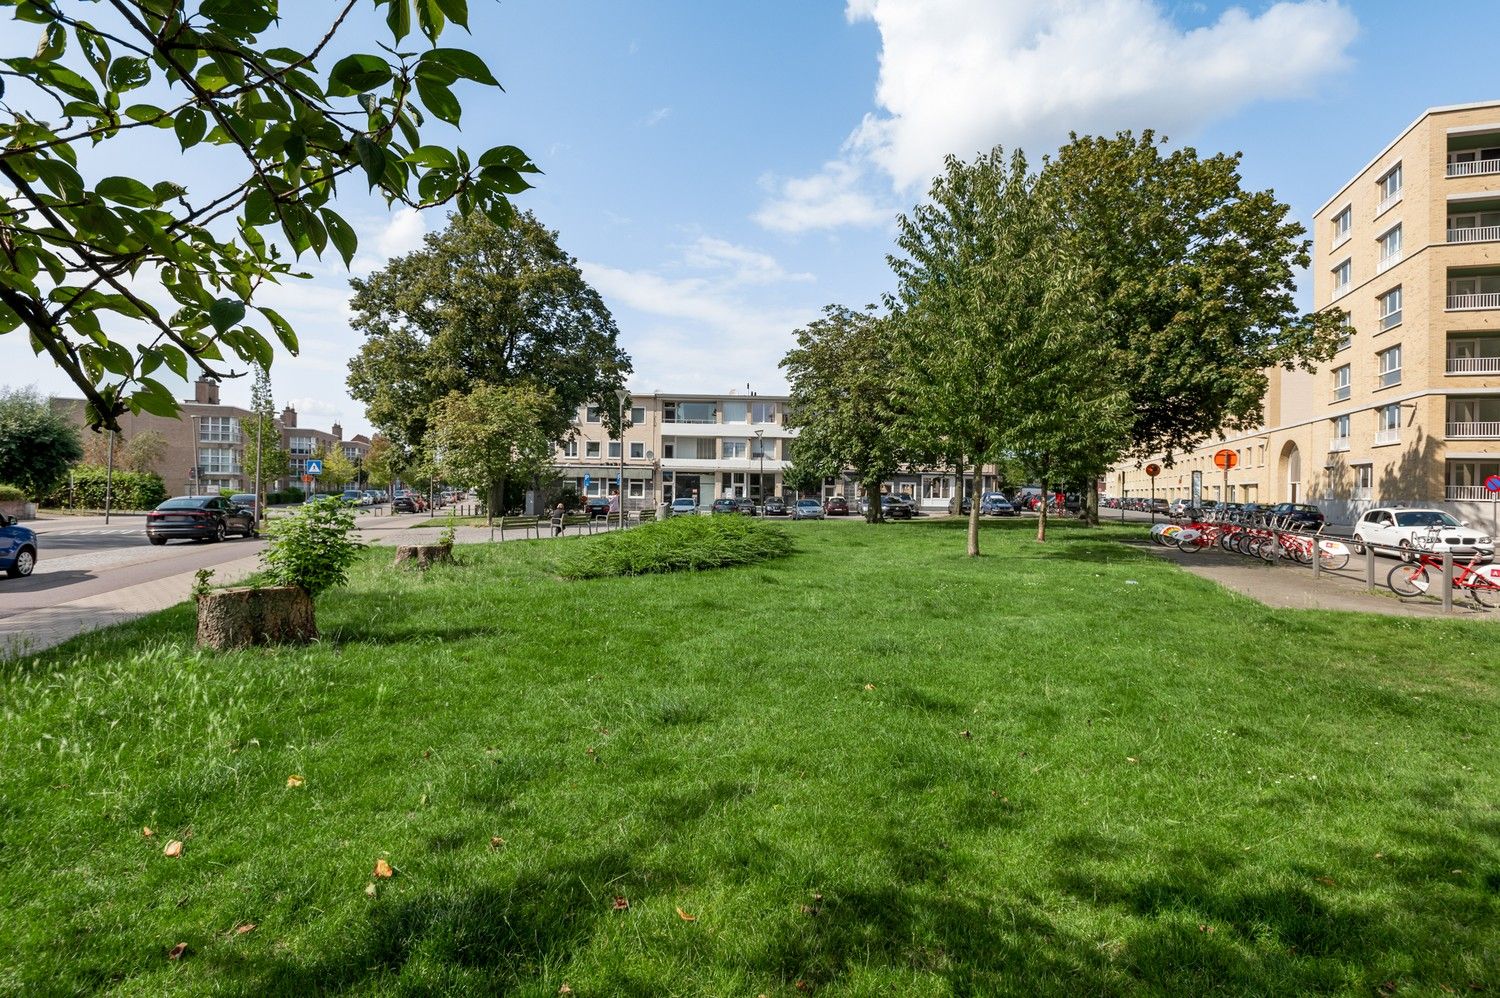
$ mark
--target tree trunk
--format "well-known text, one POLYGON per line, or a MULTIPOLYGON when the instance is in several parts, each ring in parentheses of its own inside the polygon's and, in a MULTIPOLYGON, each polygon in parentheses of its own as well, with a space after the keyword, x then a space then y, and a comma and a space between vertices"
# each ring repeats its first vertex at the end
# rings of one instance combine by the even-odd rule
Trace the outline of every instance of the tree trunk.
POLYGON ((1037 542, 1045 542, 1048 517, 1048 506, 1050 497, 1049 486, 1044 476, 1040 482, 1041 494, 1040 498, 1038 527, 1036 539, 1037 542))
POLYGON ((397 547, 393 567, 399 567, 412 561, 420 568, 424 570, 435 564, 453 564, 452 549, 450 545, 403 545, 397 547))
POLYGON ((487 491, 487 521, 486 525, 493 528, 494 524, 494 514, 497 504, 497 492, 500 487, 497 483, 491 482, 487 491))
POLYGON ((309 643, 318 637, 312 597, 300 586, 278 587, 241 587, 211 591, 197 598, 197 645, 224 651, 253 645, 286 643, 309 643))
POLYGON ((866 481, 861 483, 864 489, 867 504, 866 517, 868 523, 878 523, 883 522, 883 509, 880 502, 879 483, 866 481))
POLYGON ((1099 504, 1097 484, 1097 480, 1090 480, 1082 494, 1082 519, 1086 526, 1098 526, 1100 521, 1099 516, 1099 504))
POLYGON ((507 479, 502 476, 499 485, 500 523, 501 539, 504 540, 505 503, 505 499, 507 479))
MULTIPOLYGON (((979 522, 981 501, 980 486, 982 482, 980 478, 980 470, 983 465, 983 458, 976 458, 976 463, 974 467, 974 492, 971 498, 971 507, 967 529, 967 553, 969 557, 976 557, 980 556, 979 539, 979 522)), ((961 476, 959 480, 960 500, 960 511, 964 483, 961 476)))

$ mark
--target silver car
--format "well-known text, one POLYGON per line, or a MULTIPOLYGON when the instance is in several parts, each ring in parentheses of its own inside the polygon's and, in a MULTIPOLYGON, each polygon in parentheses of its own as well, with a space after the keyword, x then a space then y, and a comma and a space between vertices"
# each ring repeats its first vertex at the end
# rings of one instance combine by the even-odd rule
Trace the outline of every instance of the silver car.
POLYGON ((817 499, 798 499, 791 509, 791 516, 793 520, 813 519, 822 520, 825 516, 822 504, 817 499))

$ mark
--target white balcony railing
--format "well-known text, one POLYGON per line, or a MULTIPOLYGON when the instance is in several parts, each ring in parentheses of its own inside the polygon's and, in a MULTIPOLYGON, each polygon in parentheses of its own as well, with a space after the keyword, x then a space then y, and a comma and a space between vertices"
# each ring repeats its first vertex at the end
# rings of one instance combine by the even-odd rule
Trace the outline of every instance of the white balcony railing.
POLYGON ((1375 213, 1377 218, 1402 200, 1403 194, 1403 190, 1397 190, 1396 192, 1382 199, 1377 205, 1375 213))
POLYGON ((1463 162, 1451 162, 1447 164, 1446 176, 1450 178, 1456 177, 1482 175, 1500 173, 1500 159, 1486 159, 1463 162))
POLYGON ((1500 357, 1447 357, 1446 374, 1500 374, 1500 357))
POLYGON ((1450 501, 1468 501, 1493 499, 1496 494, 1491 492, 1482 485, 1450 485, 1446 485, 1446 499, 1450 501))
POLYGON ((1500 293, 1484 293, 1480 294, 1470 294, 1450 295, 1446 297, 1446 310, 1471 310, 1500 308, 1500 293))
POLYGON ((1336 301, 1349 292, 1352 288, 1352 281, 1347 281, 1342 284, 1336 285, 1331 292, 1331 301, 1336 301))
POLYGON ((1464 422, 1448 421, 1446 425, 1446 436, 1450 439, 1483 439, 1500 437, 1500 421, 1468 421, 1464 422))
POLYGON ((1376 431, 1374 442, 1377 445, 1383 445, 1399 443, 1400 432, 1398 428, 1391 429, 1380 429, 1376 431))
POLYGON ((1500 226, 1485 226, 1479 227, 1459 228, 1455 229, 1451 228, 1446 231, 1447 243, 1466 243, 1495 241, 1500 240, 1500 226))
POLYGON ((1336 438, 1331 440, 1328 448, 1330 452, 1348 452, 1351 448, 1350 438, 1346 437, 1336 438))
POLYGON ((1378 261, 1376 273, 1382 273, 1400 262, 1403 257, 1402 251, 1398 250, 1383 257, 1378 261))

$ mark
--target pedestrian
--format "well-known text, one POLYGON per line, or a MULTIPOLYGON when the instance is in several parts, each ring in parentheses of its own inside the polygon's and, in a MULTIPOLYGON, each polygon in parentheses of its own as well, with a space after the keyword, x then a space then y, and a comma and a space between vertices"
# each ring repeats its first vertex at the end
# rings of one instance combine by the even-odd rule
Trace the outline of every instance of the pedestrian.
POLYGON ((558 502, 552 512, 550 520, 554 537, 562 535, 565 527, 565 510, 562 502, 558 502))

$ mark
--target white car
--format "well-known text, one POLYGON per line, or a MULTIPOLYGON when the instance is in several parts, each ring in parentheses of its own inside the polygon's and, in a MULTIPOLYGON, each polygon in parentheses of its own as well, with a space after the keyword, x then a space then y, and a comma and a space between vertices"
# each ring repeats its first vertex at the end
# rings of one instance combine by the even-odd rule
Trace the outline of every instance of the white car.
POLYGON ((1377 554, 1394 554, 1405 560, 1412 560, 1415 551, 1433 539, 1429 550, 1437 554, 1451 552, 1456 556, 1467 557, 1477 553, 1488 560, 1494 556, 1494 539, 1483 531, 1457 519, 1446 511, 1434 509, 1383 507, 1368 510, 1354 526, 1353 543, 1356 552, 1363 554, 1367 545, 1375 549, 1377 554))
POLYGON ((668 516, 693 515, 697 515, 697 507, 696 500, 691 497, 680 497, 673 499, 668 516))

